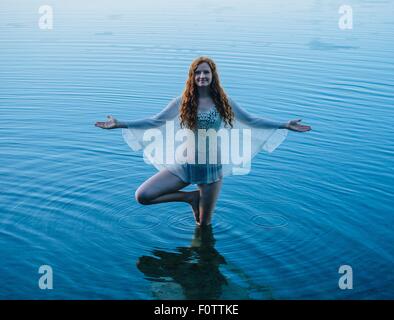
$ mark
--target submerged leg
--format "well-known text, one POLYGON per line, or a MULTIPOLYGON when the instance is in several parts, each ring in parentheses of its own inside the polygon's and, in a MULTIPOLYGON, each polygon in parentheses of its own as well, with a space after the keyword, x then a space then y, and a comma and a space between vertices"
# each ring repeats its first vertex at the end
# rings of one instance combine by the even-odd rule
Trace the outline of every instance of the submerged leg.
POLYGON ((215 208, 219 193, 221 189, 222 183, 222 179, 218 181, 210 184, 199 184, 198 186, 200 190, 200 197, 199 208, 200 218, 199 220, 201 225, 210 225, 211 223, 212 214, 215 208))

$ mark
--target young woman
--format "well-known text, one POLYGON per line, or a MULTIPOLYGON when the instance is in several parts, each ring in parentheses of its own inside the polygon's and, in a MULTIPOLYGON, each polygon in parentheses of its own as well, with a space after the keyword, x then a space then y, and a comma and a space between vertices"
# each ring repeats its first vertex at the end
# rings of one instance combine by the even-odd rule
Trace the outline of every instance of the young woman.
MULTIPOLYGON (((163 129, 167 121, 174 121, 180 128, 187 128, 195 132, 201 129, 211 129, 218 130, 224 127, 251 129, 251 157, 262 150, 272 152, 285 138, 288 130, 299 132, 305 132, 311 130, 310 126, 300 124, 301 118, 283 123, 271 121, 249 114, 226 95, 221 85, 215 63, 208 57, 199 57, 192 62, 185 88, 181 96, 174 99, 159 113, 151 118, 127 122, 122 122, 109 115, 107 122, 96 122, 96 126, 105 129, 124 128, 123 136, 133 150, 138 150, 147 143, 143 138, 143 134, 148 129, 158 128, 163 129)), ((160 171, 148 179, 136 190, 135 197, 138 202, 145 205, 176 201, 189 203, 193 211, 195 220, 198 225, 210 225, 212 216, 222 184, 223 177, 232 174, 240 174, 236 165, 221 165, 220 160, 216 163, 193 163, 154 165, 160 171), (196 184, 199 189, 189 192, 179 191, 190 184, 196 184)))

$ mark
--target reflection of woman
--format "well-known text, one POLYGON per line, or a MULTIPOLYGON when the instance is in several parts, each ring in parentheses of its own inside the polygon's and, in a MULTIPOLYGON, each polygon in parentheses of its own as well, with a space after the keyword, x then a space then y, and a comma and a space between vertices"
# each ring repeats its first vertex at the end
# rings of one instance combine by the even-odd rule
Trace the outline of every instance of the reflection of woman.
POLYGON ((137 264, 137 268, 144 273, 145 277, 152 282, 153 293, 157 299, 242 299, 251 299, 251 293, 257 294, 263 299, 274 299, 271 288, 267 286, 256 284, 251 276, 247 274, 235 264, 228 261, 215 249, 215 242, 212 226, 208 226, 196 226, 193 239, 190 247, 181 247, 177 248, 177 252, 167 252, 163 250, 152 250, 153 256, 143 256, 138 259, 137 264), (227 278, 222 273, 231 274, 238 280, 242 282, 242 286, 227 278))
POLYGON ((220 265, 227 264, 225 260, 217 251, 214 247, 215 241, 213 235, 211 226, 196 227, 193 243, 191 247, 181 247, 177 249, 177 253, 160 250, 153 250, 153 257, 149 256, 141 256, 137 262, 137 267, 148 279, 159 282, 165 282, 168 278, 172 279, 167 281, 174 282, 180 285, 184 294, 187 299, 219 299, 222 293, 222 287, 227 284, 227 280, 221 273, 219 269, 220 265))
MULTIPOLYGON (((180 126, 195 131, 199 129, 218 129, 224 126, 239 128, 242 126, 252 128, 252 156, 262 150, 272 152, 284 139, 288 130, 303 132, 311 130, 310 126, 300 125, 300 118, 283 123, 275 122, 254 116, 248 113, 227 96, 221 86, 215 63, 207 57, 200 57, 193 61, 189 70, 189 76, 182 96, 172 100, 165 109, 155 116, 151 118, 127 122, 120 122, 110 115, 107 122, 96 122, 96 126, 106 129, 122 128, 127 129, 124 133, 125 139, 133 149, 138 150, 141 144, 144 145, 142 131, 151 128, 163 128, 167 120, 175 120, 180 126)), ((231 167, 226 169, 221 163, 213 164, 206 163, 202 164, 187 163, 182 165, 168 166, 156 166, 160 171, 144 182, 137 190, 135 195, 138 202, 142 204, 154 204, 175 201, 185 202, 191 205, 197 224, 211 224, 211 215, 214 209, 224 176, 235 172, 231 167), (198 185, 198 190, 189 192, 179 191, 190 184, 198 185)))

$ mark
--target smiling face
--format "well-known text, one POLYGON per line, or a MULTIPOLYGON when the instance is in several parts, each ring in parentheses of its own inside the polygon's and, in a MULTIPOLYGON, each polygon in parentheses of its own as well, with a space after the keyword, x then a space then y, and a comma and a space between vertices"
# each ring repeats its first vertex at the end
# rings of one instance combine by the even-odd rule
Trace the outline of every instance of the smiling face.
POLYGON ((195 73, 194 77, 196 85, 199 87, 209 86, 211 84, 212 80, 212 74, 211 69, 208 63, 204 62, 200 64, 199 64, 196 70, 195 69, 195 73))

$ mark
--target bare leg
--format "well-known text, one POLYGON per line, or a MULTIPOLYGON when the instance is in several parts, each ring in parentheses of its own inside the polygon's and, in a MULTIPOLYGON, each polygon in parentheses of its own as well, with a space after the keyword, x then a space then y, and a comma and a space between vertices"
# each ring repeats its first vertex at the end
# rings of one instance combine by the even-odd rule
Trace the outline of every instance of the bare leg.
POLYGON ((166 169, 164 169, 154 175, 147 180, 136 190, 135 195, 136 200, 141 204, 148 205, 166 202, 184 202, 189 203, 192 207, 196 222, 199 216, 199 205, 200 191, 198 190, 189 192, 179 191, 181 189, 189 185, 189 183, 184 182, 177 176, 166 169))
POLYGON ((210 184, 199 184, 198 186, 200 190, 200 199, 199 206, 200 218, 199 220, 201 225, 210 225, 211 223, 212 213, 216 205, 216 202, 221 189, 222 183, 222 179, 218 181, 210 184))

